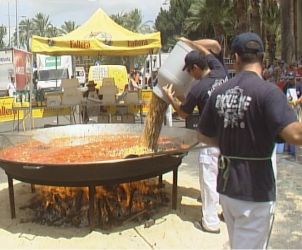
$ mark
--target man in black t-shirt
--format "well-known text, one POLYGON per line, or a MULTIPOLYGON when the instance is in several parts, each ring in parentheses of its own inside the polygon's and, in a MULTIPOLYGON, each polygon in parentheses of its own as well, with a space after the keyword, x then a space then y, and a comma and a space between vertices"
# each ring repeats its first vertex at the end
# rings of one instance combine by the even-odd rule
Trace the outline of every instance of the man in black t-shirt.
POLYGON ((267 243, 273 206, 276 199, 276 189, 271 157, 277 136, 290 143, 302 145, 302 124, 296 121, 295 113, 287 103, 285 95, 274 85, 263 80, 261 76, 264 50, 261 38, 255 33, 247 32, 236 36, 232 43, 231 49, 235 59, 235 66, 239 73, 225 84, 214 91, 208 101, 200 120, 198 127, 200 140, 205 143, 219 146, 221 154, 219 162, 219 170, 217 182, 217 189, 220 194, 220 200, 228 230, 231 249, 263 249, 267 243))
MULTIPOLYGON (((207 49, 200 44, 195 46, 199 51, 194 50, 188 53, 185 58, 185 65, 183 69, 187 71, 196 81, 192 86, 182 103, 178 103, 174 98, 173 93, 172 86, 163 88, 170 102, 178 114, 183 118, 185 118, 192 113, 195 107, 198 107, 199 114, 201 114, 210 95, 215 89, 227 80, 227 76, 224 67, 214 55, 207 49)), ((217 213, 217 207, 219 200, 219 196, 216 190, 216 181, 218 169, 217 165, 219 152, 217 146, 201 149, 199 158, 200 168, 200 179, 202 203, 202 220, 195 223, 195 226, 204 231, 214 233, 219 233, 219 219, 217 213)))

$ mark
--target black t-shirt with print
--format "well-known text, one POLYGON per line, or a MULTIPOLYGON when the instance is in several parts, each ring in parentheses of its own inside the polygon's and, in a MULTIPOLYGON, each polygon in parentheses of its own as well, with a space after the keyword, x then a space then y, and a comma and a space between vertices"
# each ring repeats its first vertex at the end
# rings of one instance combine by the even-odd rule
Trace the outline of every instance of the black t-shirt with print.
MULTIPOLYGON (((226 73, 228 76, 228 70, 225 64, 224 65, 224 61, 222 49, 219 54, 216 54, 211 51, 211 52, 219 61, 223 66, 226 73)), ((211 63, 209 63, 209 68, 211 69, 213 68, 211 63)))
MULTIPOLYGON (((261 79, 256 73, 248 71, 243 71, 213 92, 205 108, 200 120, 198 127, 199 132, 209 137, 217 137, 221 154, 226 156, 250 158, 263 158, 271 156, 274 146, 276 137, 284 127, 297 120, 291 107, 287 105, 287 100, 284 94, 276 86, 261 79)), ((225 173, 226 168, 219 168, 217 187, 217 191, 230 197, 242 200, 263 202, 275 200, 276 196, 275 183, 271 160, 255 160, 231 159, 229 163, 229 172, 225 173), (225 181, 227 175, 229 176, 227 181, 225 181)))
POLYGON ((191 114, 197 105, 200 115, 205 106, 206 102, 213 91, 217 87, 227 80, 227 76, 224 69, 223 65, 219 61, 214 55, 211 54, 206 56, 207 62, 213 66, 209 74, 201 79, 195 84, 193 86, 190 90, 187 95, 184 103, 180 107, 182 111, 188 114, 191 114))

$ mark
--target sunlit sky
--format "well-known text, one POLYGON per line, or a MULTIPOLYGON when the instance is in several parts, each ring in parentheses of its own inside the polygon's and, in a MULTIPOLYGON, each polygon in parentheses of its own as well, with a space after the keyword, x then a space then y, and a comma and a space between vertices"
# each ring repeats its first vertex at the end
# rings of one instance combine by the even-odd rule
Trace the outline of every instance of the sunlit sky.
POLYGON ((112 0, 0 0, 0 24, 8 27, 9 22, 12 30, 15 29, 16 23, 16 2, 18 7, 18 22, 24 18, 33 18, 36 13, 40 12, 49 16, 50 22, 56 26, 61 26, 66 21, 70 20, 75 21, 77 25, 84 23, 98 8, 102 8, 108 15, 126 12, 135 8, 137 8, 141 11, 143 18, 143 22, 154 21, 161 7, 166 8, 166 4, 167 0, 112 0))

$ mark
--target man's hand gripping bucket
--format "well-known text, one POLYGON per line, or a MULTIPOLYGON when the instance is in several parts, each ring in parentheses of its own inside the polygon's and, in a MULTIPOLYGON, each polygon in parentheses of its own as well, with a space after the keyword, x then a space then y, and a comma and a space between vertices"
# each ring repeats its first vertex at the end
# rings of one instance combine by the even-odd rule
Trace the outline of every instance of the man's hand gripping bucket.
POLYGON ((182 71, 185 64, 184 57, 193 49, 188 45, 182 41, 178 41, 174 47, 170 54, 163 64, 159 70, 158 75, 158 84, 153 88, 153 92, 160 98, 169 104, 169 101, 162 88, 168 84, 172 84, 175 92, 175 96, 183 96, 190 87, 193 79, 186 71, 182 71))

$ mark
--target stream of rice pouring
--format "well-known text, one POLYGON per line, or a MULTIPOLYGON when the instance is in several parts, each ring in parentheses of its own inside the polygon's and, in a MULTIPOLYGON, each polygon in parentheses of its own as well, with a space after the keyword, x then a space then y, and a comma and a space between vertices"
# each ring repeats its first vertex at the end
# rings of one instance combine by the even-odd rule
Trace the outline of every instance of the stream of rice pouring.
POLYGON ((152 96, 149 106, 149 111, 147 115, 144 129, 143 133, 143 137, 144 145, 149 148, 155 151, 157 150, 157 144, 161 129, 164 119, 165 114, 168 107, 168 104, 153 93, 152 96))

